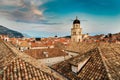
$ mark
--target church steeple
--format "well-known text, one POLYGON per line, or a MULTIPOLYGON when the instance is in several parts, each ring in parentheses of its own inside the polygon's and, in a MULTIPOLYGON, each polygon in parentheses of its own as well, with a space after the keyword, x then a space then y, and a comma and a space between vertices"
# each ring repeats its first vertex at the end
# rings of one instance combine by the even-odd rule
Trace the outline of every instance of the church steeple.
POLYGON ((76 18, 73 22, 73 24, 80 24, 80 20, 79 22, 77 15, 76 18))
POLYGON ((82 29, 80 25, 80 21, 76 15, 76 18, 73 22, 73 27, 71 29, 71 41, 74 42, 80 42, 88 36, 89 35, 82 34, 82 29))
POLYGON ((76 15, 76 20, 78 20, 78 17, 76 15))
POLYGON ((73 28, 71 30, 71 40, 75 42, 78 42, 82 40, 82 28, 80 26, 80 20, 79 22, 77 15, 76 18, 73 22, 73 28))

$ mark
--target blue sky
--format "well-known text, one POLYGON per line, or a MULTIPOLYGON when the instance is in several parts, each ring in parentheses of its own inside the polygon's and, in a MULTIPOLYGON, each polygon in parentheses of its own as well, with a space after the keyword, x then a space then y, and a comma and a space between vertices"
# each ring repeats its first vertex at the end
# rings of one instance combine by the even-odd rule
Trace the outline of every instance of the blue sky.
POLYGON ((25 34, 27 34, 33 37, 46 37, 58 35, 59 36, 63 36, 70 35, 70 31, 72 27, 72 23, 77 15, 81 22, 81 26, 83 29, 83 33, 89 33, 90 35, 101 34, 113 33, 120 32, 120 10, 119 3, 120 5, 120 0, 0 0, 0 24, 14 30, 16 30, 25 34))

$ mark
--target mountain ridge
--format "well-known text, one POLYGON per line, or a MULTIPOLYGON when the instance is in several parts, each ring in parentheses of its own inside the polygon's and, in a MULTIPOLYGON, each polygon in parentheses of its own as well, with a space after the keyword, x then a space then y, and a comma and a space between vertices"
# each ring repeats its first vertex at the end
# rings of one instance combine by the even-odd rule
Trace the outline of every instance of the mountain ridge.
POLYGON ((1 25, 0 26, 0 35, 8 35, 8 37, 11 37, 20 38, 24 37, 22 33, 19 32, 8 28, 1 25))

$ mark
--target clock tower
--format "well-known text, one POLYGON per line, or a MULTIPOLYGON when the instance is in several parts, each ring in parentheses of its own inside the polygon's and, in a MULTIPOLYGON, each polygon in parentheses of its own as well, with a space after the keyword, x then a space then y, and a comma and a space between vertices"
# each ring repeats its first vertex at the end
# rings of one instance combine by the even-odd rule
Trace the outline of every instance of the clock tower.
POLYGON ((82 40, 82 29, 80 25, 80 20, 78 20, 77 16, 76 18, 73 22, 73 27, 71 29, 71 41, 74 42, 81 42, 82 40))

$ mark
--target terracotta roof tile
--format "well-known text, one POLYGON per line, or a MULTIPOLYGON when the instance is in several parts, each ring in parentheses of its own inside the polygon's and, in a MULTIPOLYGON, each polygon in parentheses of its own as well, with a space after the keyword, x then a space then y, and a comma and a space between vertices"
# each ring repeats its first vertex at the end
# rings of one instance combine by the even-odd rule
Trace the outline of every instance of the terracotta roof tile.
POLYGON ((30 64, 26 62, 25 61, 18 58, 16 59, 7 66, 4 70, 2 75, 2 79, 5 80, 13 80, 11 79, 18 80, 30 80, 28 79, 35 80, 49 80, 47 79, 52 80, 58 80, 51 75, 40 70, 41 69, 36 68, 30 64))
MULTIPOLYGON (((98 47, 92 50, 90 48, 90 51, 86 52, 83 54, 80 53, 80 55, 76 57, 70 59, 54 65, 53 64, 52 68, 60 73, 66 77, 71 80, 73 79, 74 80, 87 80, 85 79, 89 80, 93 79, 91 80, 119 80, 120 78, 120 44, 110 43, 112 44, 106 43, 101 43, 98 45, 97 43, 96 47, 98 47), (88 54, 90 56, 89 60, 85 63, 78 73, 74 73, 71 69, 71 63, 69 62, 74 61, 75 61, 75 62, 79 60, 81 62, 80 58, 83 57, 81 56, 87 57, 88 54)), ((81 45, 82 47, 80 48, 85 48, 81 45)), ((95 46, 93 45, 91 44, 91 46, 95 46)))
POLYGON ((66 53, 61 50, 57 48, 49 48, 47 49, 35 49, 25 50, 24 52, 29 55, 35 58, 39 59, 46 58, 58 57, 62 56, 66 56, 68 54, 66 53), (44 52, 47 52, 48 56, 48 57, 45 56, 44 52))
POLYGON ((26 41, 20 41, 20 42, 19 46, 22 47, 29 47, 30 46, 28 42, 26 41))
POLYGON ((17 51, 11 48, 13 48, 10 44, 9 47, 7 42, 4 42, 0 40, 0 65, 1 63, 0 68, 0 80, 62 80, 63 77, 61 76, 60 78, 60 75, 49 68, 43 64, 41 63, 38 64, 36 60, 28 56, 24 54, 19 53, 19 51, 17 51), (33 61, 30 59, 33 59, 34 62, 30 62, 28 61, 33 61))

